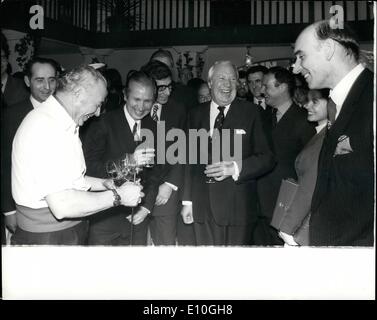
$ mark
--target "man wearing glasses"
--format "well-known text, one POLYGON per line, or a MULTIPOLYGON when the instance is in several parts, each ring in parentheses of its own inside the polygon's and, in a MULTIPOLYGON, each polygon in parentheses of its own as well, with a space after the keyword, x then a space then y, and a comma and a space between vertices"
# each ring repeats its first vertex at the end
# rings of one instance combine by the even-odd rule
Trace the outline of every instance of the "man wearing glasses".
MULTIPOLYGON (((176 243, 177 231, 177 220, 180 207, 179 196, 183 178, 182 166, 178 164, 172 165, 166 164, 167 173, 162 184, 160 184, 158 193, 149 226, 154 245, 173 245, 176 243)), ((157 88, 157 96, 151 111, 151 118, 158 123, 164 121, 166 133, 173 128, 178 128, 184 130, 186 121, 186 110, 184 106, 171 96, 173 88, 172 75, 171 71, 167 65, 157 60, 152 60, 140 69, 148 74, 151 78, 155 80, 157 88)), ((188 242, 186 235, 183 244, 193 244, 188 242)))

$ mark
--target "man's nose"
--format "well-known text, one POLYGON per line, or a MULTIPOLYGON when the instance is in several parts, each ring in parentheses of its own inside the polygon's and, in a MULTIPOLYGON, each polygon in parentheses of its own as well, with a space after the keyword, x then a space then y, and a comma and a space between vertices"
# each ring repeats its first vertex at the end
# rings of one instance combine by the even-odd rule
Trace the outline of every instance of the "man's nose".
POLYGON ((45 80, 43 83, 44 88, 49 90, 50 88, 50 84, 48 80, 45 80))
POLYGON ((300 73, 301 69, 301 65, 297 62, 297 59, 293 64, 292 66, 293 68, 292 72, 295 74, 296 74, 300 73))

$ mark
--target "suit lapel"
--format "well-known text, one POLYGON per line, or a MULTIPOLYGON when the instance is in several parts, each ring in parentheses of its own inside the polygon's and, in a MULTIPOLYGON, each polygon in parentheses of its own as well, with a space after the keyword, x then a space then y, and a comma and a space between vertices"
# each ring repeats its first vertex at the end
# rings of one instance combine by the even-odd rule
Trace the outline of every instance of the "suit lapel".
POLYGON ((350 121, 354 112, 356 111, 357 107, 357 102, 359 101, 362 91, 361 89, 365 87, 367 80, 367 70, 364 70, 359 76, 356 80, 348 94, 336 121, 328 132, 328 138, 336 142, 338 138, 344 130, 347 125, 350 121))

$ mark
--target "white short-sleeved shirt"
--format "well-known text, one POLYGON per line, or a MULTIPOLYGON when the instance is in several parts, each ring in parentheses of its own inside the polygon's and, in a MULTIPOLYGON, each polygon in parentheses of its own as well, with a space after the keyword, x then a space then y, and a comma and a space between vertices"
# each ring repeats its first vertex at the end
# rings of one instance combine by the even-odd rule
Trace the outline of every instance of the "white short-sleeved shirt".
POLYGON ((13 142, 12 155, 12 192, 15 202, 19 205, 35 209, 48 207, 45 197, 50 194, 70 189, 86 190, 90 188, 84 177, 86 171, 86 167, 77 125, 59 102, 51 95, 40 107, 30 112, 25 118, 18 129, 13 142))

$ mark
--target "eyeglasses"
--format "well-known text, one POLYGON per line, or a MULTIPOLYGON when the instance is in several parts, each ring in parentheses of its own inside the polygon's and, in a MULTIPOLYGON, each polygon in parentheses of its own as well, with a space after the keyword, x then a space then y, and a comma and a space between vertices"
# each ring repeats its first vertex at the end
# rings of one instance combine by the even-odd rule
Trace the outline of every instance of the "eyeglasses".
POLYGON ((169 91, 172 91, 173 90, 173 86, 171 82, 170 84, 166 85, 163 85, 157 86, 157 90, 158 92, 162 92, 166 90, 168 87, 169 91))

